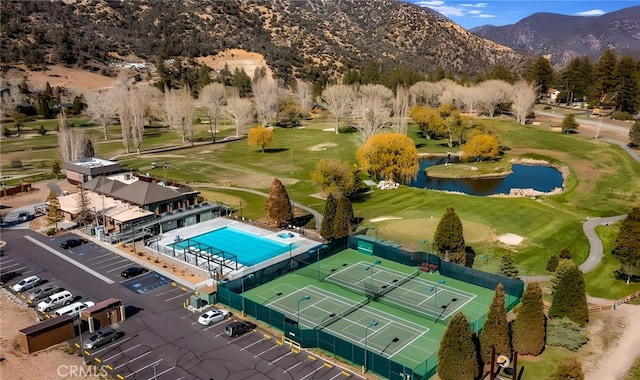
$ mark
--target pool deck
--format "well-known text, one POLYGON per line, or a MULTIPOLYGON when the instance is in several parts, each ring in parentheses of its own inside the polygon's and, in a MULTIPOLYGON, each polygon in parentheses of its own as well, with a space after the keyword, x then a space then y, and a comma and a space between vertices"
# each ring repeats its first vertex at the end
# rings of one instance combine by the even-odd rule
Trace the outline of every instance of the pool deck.
MULTIPOLYGON (((250 266, 244 266, 238 263, 238 268, 224 273, 225 277, 232 279, 249 274, 256 270, 266 267, 278 262, 287 260, 291 255, 292 257, 318 247, 321 243, 307 238, 295 231, 284 229, 273 231, 238 221, 220 217, 189 226, 180 228, 163 233, 161 237, 157 242, 158 246, 168 248, 178 240, 182 241, 221 228, 230 227, 253 234, 262 238, 267 239, 287 245, 293 248, 281 254, 250 266), (277 236, 284 232, 293 237, 287 238, 277 236)), ((187 256, 187 260, 186 264, 196 266, 191 263, 192 259, 187 256)), ((205 269, 198 266, 197 268, 205 269)))

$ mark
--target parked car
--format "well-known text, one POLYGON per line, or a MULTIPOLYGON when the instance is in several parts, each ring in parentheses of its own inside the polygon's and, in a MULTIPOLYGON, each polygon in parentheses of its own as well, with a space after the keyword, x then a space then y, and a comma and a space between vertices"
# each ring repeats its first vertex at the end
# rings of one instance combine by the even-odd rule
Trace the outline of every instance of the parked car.
POLYGON ((20 281, 12 286, 13 291, 17 292, 21 292, 25 290, 33 288, 40 284, 42 280, 37 276, 33 275, 25 278, 20 281))
POLYGON ((225 334, 231 337, 236 337, 241 335, 256 328, 256 325, 251 322, 239 321, 237 322, 233 322, 229 324, 225 328, 225 334))
POLYGON ((79 246, 87 243, 88 241, 85 239, 78 239, 74 238, 72 239, 68 239, 60 243, 60 247, 64 249, 67 249, 79 246))
POLYGON ((230 313, 229 311, 221 309, 213 309, 204 313, 199 317, 198 322, 203 325, 207 326, 214 323, 221 321, 229 317, 230 313))
POLYGON ((84 348, 90 350, 95 349, 109 342, 113 342, 117 339, 119 335, 117 331, 112 328, 108 327, 96 331, 90 338, 84 341, 84 348))
POLYGON ((91 301, 86 301, 84 302, 75 302, 67 306, 57 309, 54 314, 57 316, 69 315, 74 318, 75 318, 79 315, 80 311, 87 308, 95 305, 95 303, 91 301))
POLYGON ((134 266, 132 267, 127 268, 121 272, 121 276, 124 278, 131 278, 139 275, 144 273, 148 271, 147 269, 143 267, 134 266))
POLYGON ((20 276, 21 274, 20 272, 10 271, 11 272, 7 272, 0 275, 0 285, 4 285, 8 282, 20 276))
POLYGON ((33 215, 27 212, 20 212, 18 215, 18 221, 22 222, 26 222, 31 220, 33 219, 33 215))
POLYGON ((65 290, 51 295, 39 302, 37 307, 38 311, 43 312, 48 312, 51 310, 58 308, 62 306, 68 305, 72 302, 74 297, 70 292, 65 290))
POLYGON ((42 299, 52 294, 60 292, 65 290, 52 283, 49 283, 36 288, 28 295, 27 300, 31 303, 42 299))

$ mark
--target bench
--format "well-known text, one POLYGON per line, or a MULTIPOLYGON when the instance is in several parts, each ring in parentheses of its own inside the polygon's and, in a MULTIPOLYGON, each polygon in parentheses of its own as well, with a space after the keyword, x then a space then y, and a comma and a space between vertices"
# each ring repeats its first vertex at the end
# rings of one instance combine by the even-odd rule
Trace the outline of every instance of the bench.
POLYGON ((437 271, 438 267, 436 264, 432 264, 426 263, 423 262, 421 265, 421 271, 429 273, 433 273, 437 271))

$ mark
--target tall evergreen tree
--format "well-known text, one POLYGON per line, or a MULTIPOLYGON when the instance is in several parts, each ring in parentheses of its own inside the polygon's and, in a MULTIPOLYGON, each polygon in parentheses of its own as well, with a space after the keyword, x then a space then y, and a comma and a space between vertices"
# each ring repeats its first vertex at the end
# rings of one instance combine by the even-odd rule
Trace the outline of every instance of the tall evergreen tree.
POLYGON ((585 376, 582 369, 582 366, 578 360, 574 357, 569 357, 561 360, 556 368, 546 380, 584 380, 585 376))
POLYGON ((55 230, 58 231, 58 221, 62 220, 61 206, 55 192, 50 191, 48 198, 48 203, 47 214, 46 218, 49 223, 55 223, 55 230))
POLYGON ((518 311, 516 320, 512 323, 512 342, 514 351, 524 355, 538 355, 543 351, 545 343, 545 325, 546 319, 544 313, 544 307, 542 297, 542 289, 539 283, 532 282, 528 284, 522 299, 520 308, 518 311))
POLYGON ((501 259, 501 262, 499 270, 499 274, 506 277, 511 278, 518 278, 519 271, 515 262, 515 258, 513 253, 508 252, 503 255, 501 259))
POLYGON ((454 316, 449 323, 445 331, 439 347, 438 356, 438 365, 437 369, 439 377, 443 380, 474 380, 480 375, 480 368, 472 330, 468 321, 462 313, 458 312, 454 316))
POLYGON ((600 99, 601 104, 608 102, 612 99, 616 84, 614 72, 617 64, 617 58, 614 52, 610 49, 606 49, 600 57, 594 68, 595 99, 600 99))
POLYGON ((486 362, 491 359, 492 347, 495 347, 496 353, 499 354, 510 356, 511 350, 509 336, 509 327, 506 316, 504 287, 500 282, 497 287, 484 324, 480 337, 481 352, 483 361, 486 362))
POLYGON ((552 254, 547 261, 546 270, 550 272, 555 272, 559 264, 559 258, 557 255, 553 254, 552 254))
POLYGON ((570 260, 564 259, 560 259, 553 276, 551 280, 552 284, 552 291, 556 291, 555 290, 561 278, 568 269, 572 267, 573 262, 570 260))
POLYGON ((333 237, 336 239, 344 238, 350 235, 351 231, 351 221, 353 218, 353 210, 352 205, 349 199, 343 194, 337 194, 337 203, 335 216, 333 226, 333 237))
POLYGON ((566 85, 568 91, 572 92, 572 98, 576 100, 583 100, 591 95, 591 89, 593 82, 593 69, 588 57, 577 57, 572 59, 562 73, 562 83, 566 85))
POLYGON ((568 113, 563 119, 562 123, 561 128, 564 133, 568 133, 575 132, 579 126, 579 123, 576 122, 575 117, 573 113, 568 113))
POLYGON ((270 188, 270 192, 266 202, 267 217, 270 223, 279 227, 289 224, 293 217, 293 212, 291 203, 287 192, 284 186, 280 180, 276 178, 273 181, 270 188))
POLYGON ((615 87, 616 93, 615 97, 616 109, 619 111, 632 112, 637 111, 639 90, 638 73, 639 72, 638 63, 633 57, 627 56, 623 56, 617 63, 614 73, 616 86, 615 87))
POLYGON ((323 238, 329 241, 333 240, 335 238, 333 225, 336 218, 337 209, 337 205, 338 201, 334 193, 330 193, 327 197, 325 204, 323 215, 323 218, 321 223, 320 234, 323 238))
POLYGON ((640 207, 634 207, 628 214, 621 226, 615 241, 615 246, 612 253, 620 262, 621 266, 621 272, 627 275, 628 279, 632 276, 640 276, 640 207))
POLYGON ((246 73, 243 69, 236 67, 233 75, 232 82, 232 86, 238 89, 239 96, 242 98, 246 98, 251 96, 252 92, 252 84, 251 79, 246 73))
POLYGON ((569 260, 562 260, 562 263, 568 263, 567 268, 558 280, 553 296, 552 305, 549 311, 549 318, 558 318, 567 317, 576 323, 581 326, 585 326, 589 319, 589 314, 585 291, 585 285, 582 272, 576 264, 569 260))
POLYGON ((554 73, 553 69, 548 59, 542 56, 540 56, 533 65, 532 69, 527 75, 527 79, 531 82, 538 86, 538 94, 545 94, 551 85, 553 81, 554 73))
POLYGON ((448 207, 445 213, 439 222, 434 237, 434 246, 440 256, 450 260, 465 265, 465 243, 462 224, 453 207, 448 207))

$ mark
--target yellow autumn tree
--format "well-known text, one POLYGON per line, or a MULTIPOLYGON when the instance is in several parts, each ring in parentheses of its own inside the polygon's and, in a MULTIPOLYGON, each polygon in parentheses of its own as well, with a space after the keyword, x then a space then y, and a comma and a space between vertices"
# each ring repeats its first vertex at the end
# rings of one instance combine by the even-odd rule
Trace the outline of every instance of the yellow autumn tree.
POLYGON ((446 135, 447 131, 445 121, 438 109, 431 108, 423 105, 419 105, 412 108, 410 111, 409 115, 418 126, 421 132, 426 139, 438 138, 446 135))
POLYGON ((478 134, 470 139, 466 144, 462 145, 463 157, 465 160, 474 159, 488 159, 497 157, 499 154, 499 142, 494 136, 483 134, 478 134))
POLYGON ((380 179, 393 180, 397 182, 404 183, 416 177, 419 169, 419 156, 413 140, 404 135, 396 133, 385 133, 375 135, 369 138, 362 147, 358 148, 357 155, 359 164, 363 170, 366 170, 372 178, 380 179))
POLYGON ((248 142, 249 146, 259 146, 264 154, 265 148, 272 142, 274 133, 271 127, 258 126, 253 128, 249 130, 248 135, 248 142))
POLYGON ((311 174, 311 178, 315 185, 321 188, 322 192, 326 194, 333 193, 350 194, 356 189, 356 173, 349 163, 332 160, 322 159, 317 164, 315 169, 311 174))

